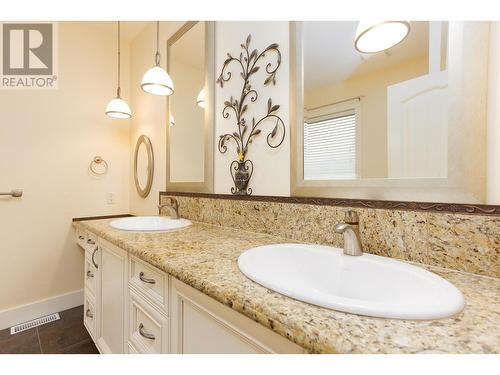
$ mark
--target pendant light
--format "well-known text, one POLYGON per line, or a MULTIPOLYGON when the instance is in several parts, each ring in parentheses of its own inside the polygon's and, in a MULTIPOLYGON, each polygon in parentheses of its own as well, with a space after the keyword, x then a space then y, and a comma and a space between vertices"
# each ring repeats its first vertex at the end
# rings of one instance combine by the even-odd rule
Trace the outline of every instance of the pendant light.
POLYGON ((370 54, 384 51, 402 42, 408 35, 410 31, 410 24, 406 21, 360 21, 357 28, 354 44, 355 49, 360 52, 370 54))
POLYGON ((167 96, 172 95, 174 91, 174 88, 172 80, 168 73, 164 69, 160 67, 159 38, 159 21, 157 21, 156 28, 156 42, 155 65, 146 72, 142 78, 141 87, 145 92, 156 95, 167 96))
POLYGON ((205 92, 203 87, 199 93, 197 97, 197 98, 196 102, 199 107, 204 108, 205 108, 205 92))
POLYGON ((106 115, 113 118, 118 118, 125 119, 131 117, 131 112, 130 108, 126 102, 120 96, 121 92, 120 83, 120 23, 118 20, 118 71, 117 90, 117 94, 116 98, 112 99, 108 104, 105 111, 106 115))

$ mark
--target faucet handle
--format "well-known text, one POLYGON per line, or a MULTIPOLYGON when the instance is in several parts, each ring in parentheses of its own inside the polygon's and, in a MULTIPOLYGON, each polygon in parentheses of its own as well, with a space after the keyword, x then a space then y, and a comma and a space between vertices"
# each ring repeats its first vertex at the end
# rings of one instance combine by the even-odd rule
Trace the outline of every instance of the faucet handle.
POLYGON ((176 198, 172 197, 169 197, 171 204, 175 209, 178 209, 179 205, 179 204, 176 198))
MULTIPOLYGON (((176 199, 172 197, 167 197, 164 199, 166 199, 170 202, 167 204, 177 209, 179 206, 177 199, 176 199)), ((159 203, 158 208, 160 208, 160 209, 166 205, 164 204, 160 204, 159 203)))
POLYGON ((348 210, 347 212, 346 210, 344 222, 348 224, 354 225, 358 225, 359 223, 359 216, 357 212, 353 210, 348 210))

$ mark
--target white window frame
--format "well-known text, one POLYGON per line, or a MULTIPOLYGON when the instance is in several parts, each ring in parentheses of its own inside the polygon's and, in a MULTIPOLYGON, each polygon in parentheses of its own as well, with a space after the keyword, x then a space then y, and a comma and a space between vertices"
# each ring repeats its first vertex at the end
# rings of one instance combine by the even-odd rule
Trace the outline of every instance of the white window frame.
MULTIPOLYGON (((314 122, 331 119, 353 113, 355 116, 355 134, 356 142, 355 177, 354 179, 361 178, 362 174, 361 167, 361 153, 362 149, 361 144, 362 122, 361 115, 361 101, 360 97, 355 99, 349 99, 337 103, 325 105, 320 107, 309 109, 305 108, 303 113, 304 115, 304 123, 309 121, 314 122)), ((302 181, 337 181, 333 179, 329 180, 323 180, 305 179, 304 153, 304 149, 302 146, 302 181)), ((302 126, 302 143, 304 139, 304 126, 302 126)))

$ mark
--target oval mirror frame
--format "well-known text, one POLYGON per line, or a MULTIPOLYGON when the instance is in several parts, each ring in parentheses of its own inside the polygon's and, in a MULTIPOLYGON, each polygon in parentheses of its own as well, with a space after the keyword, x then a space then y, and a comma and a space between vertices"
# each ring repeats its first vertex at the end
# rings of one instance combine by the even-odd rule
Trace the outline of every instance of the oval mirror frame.
POLYGON ((148 196, 150 192, 152 186, 154 171, 154 156, 153 151, 152 144, 149 138, 145 135, 141 135, 138 139, 136 144, 134 158, 134 177, 136 189, 139 195, 144 198, 148 196), (138 177, 138 160, 139 148, 143 143, 146 148, 148 158, 147 173, 147 177, 146 186, 143 188, 141 188, 138 177))

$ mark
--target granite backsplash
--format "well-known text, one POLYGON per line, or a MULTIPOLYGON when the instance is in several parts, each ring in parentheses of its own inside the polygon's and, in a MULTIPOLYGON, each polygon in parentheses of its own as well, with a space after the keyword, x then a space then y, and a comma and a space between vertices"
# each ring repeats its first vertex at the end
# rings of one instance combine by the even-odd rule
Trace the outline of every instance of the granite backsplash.
MULTIPOLYGON (((496 216, 443 213, 387 209, 356 208, 360 218, 361 239, 366 252, 436 266, 464 271, 487 276, 500 277, 500 217, 496 216)), ((160 201, 169 196, 175 196, 180 205, 179 212, 181 216, 193 220, 222 226, 275 235, 287 240, 322 244, 342 247, 343 238, 333 230, 335 224, 343 221, 345 212, 349 207, 268 201, 227 199, 223 197, 189 196, 177 195, 173 193, 162 193, 160 201)))

